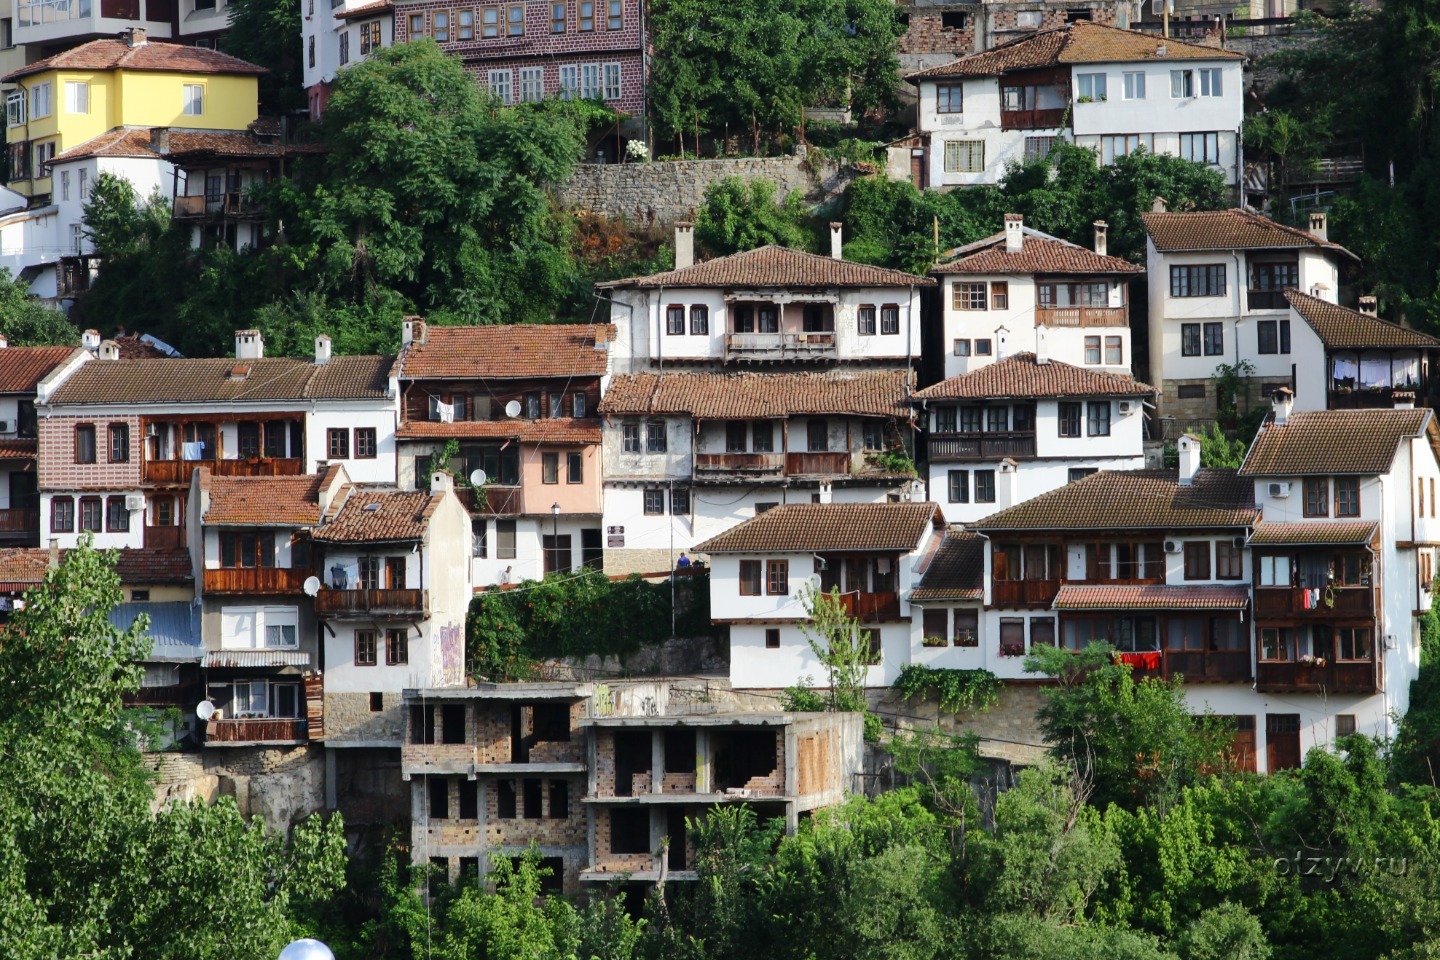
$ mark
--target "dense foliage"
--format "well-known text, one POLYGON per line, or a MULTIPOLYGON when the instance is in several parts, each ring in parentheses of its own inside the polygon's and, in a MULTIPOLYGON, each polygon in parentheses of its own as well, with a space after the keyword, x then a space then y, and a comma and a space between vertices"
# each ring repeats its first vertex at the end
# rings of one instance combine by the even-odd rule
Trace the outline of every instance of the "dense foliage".
POLYGON ((74 345, 78 342, 78 330, 63 313, 42 303, 29 293, 27 283, 13 278, 8 268, 0 268, 0 331, 10 344, 27 346, 74 345))
POLYGON ((998 703, 1001 683, 991 671, 980 669, 933 668, 923 664, 912 663, 904 666, 892 687, 900 697, 907 700, 925 697, 934 697, 942 710, 953 712, 965 710, 984 710, 998 703))

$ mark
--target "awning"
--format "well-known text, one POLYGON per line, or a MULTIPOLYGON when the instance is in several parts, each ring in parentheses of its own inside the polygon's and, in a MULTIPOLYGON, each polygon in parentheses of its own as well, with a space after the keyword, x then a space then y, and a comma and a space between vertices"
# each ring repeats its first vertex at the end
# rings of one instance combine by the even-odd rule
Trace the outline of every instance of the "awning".
POLYGON ((1092 585, 1068 584, 1060 587, 1053 604, 1055 610, 1089 610, 1112 611, 1147 610, 1241 610, 1248 604, 1249 590, 1244 586, 1176 586, 1160 584, 1140 585, 1092 585))
POLYGON ((117 629, 128 630, 138 616, 144 614, 149 615, 149 626, 146 632, 151 639, 151 652, 145 659, 149 662, 198 662, 205 652, 201 635, 199 609, 188 601, 170 602, 134 602, 117 604, 108 614, 108 619, 117 629))
POLYGON ((240 668, 287 667, 305 667, 309 665, 309 654, 301 651, 254 650, 256 651, 212 651, 206 654, 204 663, 205 667, 240 668))
POLYGON ((1377 524, 1372 521, 1314 521, 1310 522, 1260 522, 1255 526, 1250 541, 1251 546, 1368 545, 1375 536, 1377 524))

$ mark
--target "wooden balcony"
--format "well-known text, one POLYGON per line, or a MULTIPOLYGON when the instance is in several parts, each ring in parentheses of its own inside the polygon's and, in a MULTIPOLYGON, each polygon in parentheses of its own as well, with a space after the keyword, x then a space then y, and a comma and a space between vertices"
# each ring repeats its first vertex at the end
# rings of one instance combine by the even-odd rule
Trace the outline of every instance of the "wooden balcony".
POLYGON ((147 549, 180 549, 186 547, 186 527, 177 525, 165 526, 146 525, 144 529, 144 544, 147 549))
POLYGON ((1254 591, 1254 614, 1258 620, 1295 618, 1309 620, 1319 620, 1341 618, 1357 618, 1372 619, 1374 615, 1373 592, 1370 587, 1342 587, 1333 590, 1334 606, 1326 606, 1325 591, 1321 590, 1321 601, 1310 610, 1304 607, 1304 589, 1257 587, 1254 591))
POLYGON ((1248 311, 1267 310, 1283 310, 1288 309, 1288 302, 1285 297, 1283 291, 1263 290, 1252 290, 1246 291, 1247 301, 1247 307, 1248 311))
POLYGON ((1060 579, 1048 580, 993 581, 991 606, 998 608, 1050 608, 1061 585, 1060 579))
POLYGON ((1035 326, 1060 327, 1128 327, 1128 306, 1112 307, 1098 307, 1077 306, 1073 307, 1037 307, 1035 311, 1035 326))
POLYGON ((314 599, 314 608, 317 615, 337 617, 356 616, 389 616, 424 619, 429 617, 428 591, 403 589, 344 590, 324 589, 314 599))
POLYGON ((39 509, 27 508, 8 508, 0 510, 0 537, 10 539, 16 536, 39 536, 39 509))
POLYGON ((478 491, 468 489, 461 491, 461 499, 472 513, 487 516, 506 516, 519 515, 522 511, 522 488, 517 485, 511 486, 487 485, 478 491))
POLYGON ((842 605, 847 615, 863 622, 891 622, 900 620, 900 603, 898 593, 841 593, 842 605))
POLYGON ((1168 680, 1182 674, 1186 683, 1247 682, 1251 679, 1251 652, 1247 649, 1232 651, 1166 651, 1163 656, 1163 677, 1168 680))
POLYGON ((296 476, 303 474, 304 462, 299 458, 258 458, 250 459, 160 460, 147 460, 144 465, 144 477, 147 483, 167 485, 189 485, 194 469, 201 467, 207 468, 216 476, 239 477, 296 476))
POLYGON ((1388 386, 1372 387, 1363 386, 1336 390, 1333 385, 1328 395, 1328 409, 1390 409, 1394 407, 1394 394, 1397 389, 1409 393, 1423 393, 1425 388, 1421 385, 1414 387, 1393 388, 1388 386))
POLYGON ((1066 107, 1056 109, 1043 109, 1002 111, 1001 115, 1002 121, 1001 126, 1002 130, 1022 130, 1055 129, 1063 126, 1066 112, 1066 107))
POLYGON ((824 476, 847 475, 851 473, 850 454, 842 452, 792 452, 785 455, 786 474, 792 476, 824 476))
POLYGON ((1032 432, 951 433, 932 433, 928 440, 929 460, 937 462, 972 460, 996 460, 1008 457, 1016 459, 1028 459, 1036 457, 1036 434, 1032 432))
POLYGON ((308 743, 308 720, 301 718, 213 719, 206 724, 205 743, 308 743))
POLYGON ((772 477, 781 475, 785 469, 785 455, 781 453, 762 453, 722 453, 696 454, 694 468, 697 479, 723 479, 757 477, 772 477))
POLYGON ((1328 662, 1324 667, 1298 662, 1260 661, 1256 668, 1256 690, 1260 692, 1350 693, 1371 694, 1378 692, 1380 688, 1377 675, 1376 664, 1370 661, 1348 662, 1328 662))
POLYGON ((123 696, 123 701, 126 706, 177 706, 185 709, 187 713, 192 712, 196 704, 205 698, 205 690, 203 685, 198 683, 189 683, 168 686, 144 687, 123 696))
POLYGON ((258 567, 254 568, 237 568, 205 569, 203 580, 203 589, 205 593, 224 594, 302 594, 304 580, 313 574, 311 570, 304 568, 288 568, 258 567))
POLYGON ((731 333, 726 335, 726 360, 771 361, 821 359, 834 359, 838 357, 835 334, 831 332, 813 333, 731 333))
POLYGON ((241 192, 234 191, 218 196, 181 196, 174 199, 173 218, 177 220, 195 220, 227 218, 244 219, 254 219, 263 216, 263 210, 259 205, 251 201, 241 192))

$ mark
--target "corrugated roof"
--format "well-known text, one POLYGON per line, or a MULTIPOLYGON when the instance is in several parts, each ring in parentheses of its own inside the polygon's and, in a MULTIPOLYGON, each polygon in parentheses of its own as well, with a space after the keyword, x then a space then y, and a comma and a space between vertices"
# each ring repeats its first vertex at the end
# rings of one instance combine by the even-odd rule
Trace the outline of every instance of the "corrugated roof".
POLYGON ((1284 292, 1287 300, 1300 316, 1313 328, 1324 344, 1331 349, 1404 348, 1440 348, 1440 339, 1315 297, 1292 289, 1284 292))
POLYGON ((490 379, 589 376, 601 376, 607 371, 607 351, 596 347, 613 339, 614 326, 603 324, 514 324, 487 326, 425 326, 423 342, 414 341, 403 348, 396 367, 399 379, 490 379))
POLYGON ((906 417, 909 375, 905 370, 879 371, 844 370, 811 373, 646 373, 614 376, 599 407, 601 414, 628 415, 686 415, 701 419, 767 419, 812 414, 843 414, 906 417))
POLYGON ((264 668, 293 666, 308 667, 310 658, 308 653, 300 651, 260 650, 222 650, 207 652, 204 657, 203 665, 208 668, 264 668))
POLYGON ((910 81, 951 77, 978 77, 1000 75, 1011 71, 1078 63, 1138 62, 1185 60, 1240 60, 1243 55, 1215 47, 1169 39, 1086 21, 1081 21, 1061 27, 1036 32, 945 64, 910 74, 905 78, 910 81))
POLYGON ((209 48, 151 41, 132 46, 118 39, 101 39, 88 42, 35 62, 12 72, 0 79, 8 83, 51 69, 64 70, 99 71, 115 69, 202 74, 222 74, 261 75, 269 72, 265 68, 209 48))
POLYGON ((601 442, 601 426, 598 420, 586 418, 557 418, 536 420, 462 421, 447 423, 435 421, 407 421, 400 426, 396 434, 398 439, 516 439, 527 443, 594 444, 601 442))
POLYGON ((1251 545, 1361 545, 1371 543, 1378 524, 1368 521, 1317 521, 1295 522, 1262 522, 1255 526, 1250 538, 1251 545))
POLYGON ((1172 212, 1152 212, 1142 214, 1142 220, 1158 251, 1171 252, 1246 249, 1282 249, 1313 248, 1335 252, 1359 260, 1355 255, 1343 247, 1311 233, 1282 224, 1256 213, 1238 208, 1219 211, 1172 212))
POLYGON ((1092 250, 1029 228, 1023 228, 1024 236, 1021 251, 1011 252, 1006 249, 1006 235, 1004 231, 982 240, 950 250, 942 255, 932 274, 1100 274, 1104 275, 1142 273, 1144 268, 1117 257, 1099 254, 1092 250))
POLYGON ((1257 519, 1252 482, 1239 478, 1234 470, 1210 468, 1198 471, 1192 486, 1180 486, 1177 470, 1102 471, 999 512, 969 526, 982 531, 1029 530, 1079 531, 1248 527, 1257 519))
POLYGON ((89 362, 84 364, 51 394, 51 404, 112 404, 182 402, 227 402, 328 399, 382 399, 388 396, 388 378, 394 358, 379 356, 336 356, 323 365, 295 358, 269 358, 238 360, 231 358, 156 358, 89 362), (231 375, 237 368, 247 372, 242 376, 231 375))
POLYGON ((1157 584, 1143 585, 1111 585, 1067 584, 1061 586, 1052 605, 1055 610, 1201 610, 1244 609, 1249 599, 1249 588, 1245 586, 1190 586, 1157 584))
POLYGON ((624 287, 745 287, 786 288, 825 287, 902 287, 935 285, 935 279, 773 245, 768 245, 751 250, 712 259, 683 268, 646 276, 629 278, 597 284, 601 288, 624 287))
POLYGON ((1292 412, 1282 426, 1267 420, 1252 444, 1239 473, 1247 477, 1326 475, 1379 475, 1388 472, 1401 442, 1406 439, 1420 436, 1428 427, 1432 412, 1424 408, 1406 409, 1336 410, 1292 412))
POLYGON ((911 601, 977 599, 983 596, 984 542, 979 536, 961 527, 951 527, 946 532, 919 585, 912 589, 910 596, 911 601))
POLYGON ((844 503, 783 505, 772 508, 695 547, 696 553, 794 553, 857 550, 866 551, 911 551, 918 545, 928 525, 943 524, 937 504, 904 502, 864 504, 844 503))
POLYGON ((324 480, 322 475, 286 477, 224 477, 211 475, 207 469, 201 468, 202 482, 209 491, 210 505, 202 520, 207 525, 279 526, 313 526, 319 522, 320 514, 318 495, 324 480))
POLYGON ((33 395, 39 382, 69 357, 78 348, 61 346, 39 346, 35 347, 9 346, 0 349, 0 393, 12 394, 17 393, 33 395))
POLYGON ((1002 399, 1129 396, 1146 397, 1155 394, 1155 388, 1129 377, 1052 360, 1044 364, 1036 363, 1034 354, 1026 351, 960 376, 953 377, 917 392, 914 398, 922 400, 963 399, 1002 399))
POLYGON ((376 491, 355 489, 346 496, 338 512, 314 533, 313 539, 322 542, 349 542, 354 543, 422 540, 431 515, 442 497, 425 491, 376 491))
POLYGON ((170 602, 129 602, 119 604, 110 610, 107 616, 112 625, 122 630, 128 630, 142 613, 150 618, 146 632, 152 642, 150 654, 146 659, 153 662, 183 662, 198 661, 204 653, 199 606, 186 601, 170 602))

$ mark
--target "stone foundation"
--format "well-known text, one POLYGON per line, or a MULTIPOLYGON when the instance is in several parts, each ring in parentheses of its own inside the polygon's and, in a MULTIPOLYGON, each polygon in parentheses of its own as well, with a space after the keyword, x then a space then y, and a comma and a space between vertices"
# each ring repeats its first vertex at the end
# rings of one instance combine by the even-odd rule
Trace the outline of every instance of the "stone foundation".
POLYGON ((1044 703, 1043 688, 1037 685, 1009 684, 1001 687, 998 703, 986 711, 965 711, 959 714, 941 710, 937 701, 930 699, 899 700, 889 688, 870 691, 871 707, 883 720, 901 730, 937 728, 948 734, 973 733, 981 737, 981 755, 1026 763, 1033 763, 1046 747, 1035 718, 1036 712, 1044 703))
POLYGON ((157 776, 153 809, 157 810, 172 801, 185 802, 198 798, 209 804, 223 796, 232 797, 244 817, 259 816, 271 829, 286 830, 309 815, 325 810, 325 769, 323 747, 316 745, 288 747, 249 747, 213 748, 200 753, 170 753, 149 755, 157 776))
POLYGON ((404 719, 402 708, 402 695, 398 692, 382 694, 383 710, 372 712, 369 692, 333 692, 326 690, 324 698, 326 741, 335 741, 399 743, 403 737, 404 719))

